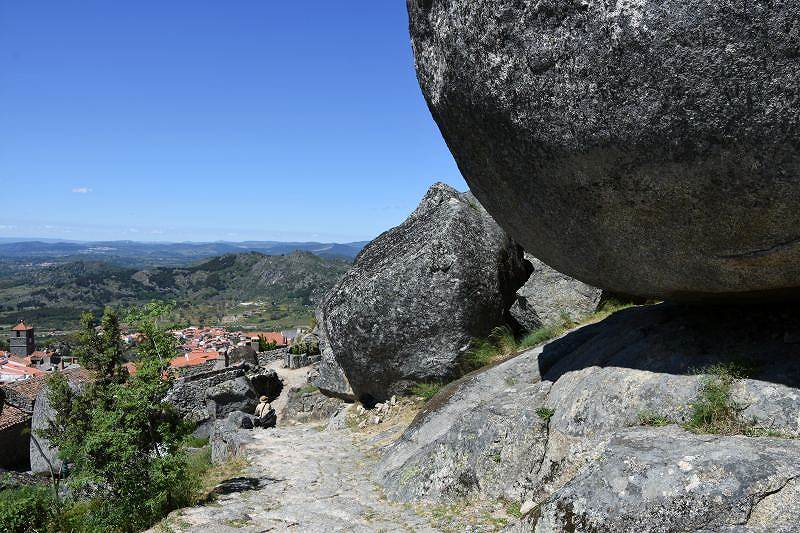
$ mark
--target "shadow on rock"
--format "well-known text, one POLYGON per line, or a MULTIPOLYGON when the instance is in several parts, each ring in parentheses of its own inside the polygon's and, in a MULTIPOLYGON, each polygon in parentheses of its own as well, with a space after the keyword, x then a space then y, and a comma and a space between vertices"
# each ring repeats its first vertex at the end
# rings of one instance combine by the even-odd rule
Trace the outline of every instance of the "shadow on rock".
POLYGON ((788 305, 754 306, 687 306, 667 303, 621 311, 596 324, 590 325, 568 334, 544 347, 538 359, 541 379, 554 382, 567 373, 591 367, 614 367, 677 375, 694 374, 706 367, 720 363, 744 363, 751 371, 750 378, 793 387, 800 387, 800 309, 788 305))

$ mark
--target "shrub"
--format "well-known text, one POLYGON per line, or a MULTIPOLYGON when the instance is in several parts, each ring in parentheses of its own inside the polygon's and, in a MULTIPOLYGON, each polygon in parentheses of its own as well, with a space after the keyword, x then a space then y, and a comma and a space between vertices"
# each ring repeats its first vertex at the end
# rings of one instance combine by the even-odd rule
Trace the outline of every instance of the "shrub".
POLYGON ((57 508, 57 502, 51 489, 39 486, 28 486, 3 490, 0 494, 0 531, 12 533, 22 533, 44 531, 48 528, 52 519, 52 511, 57 508))
POLYGON ((426 383, 418 383, 414 385, 411 389, 412 394, 421 397, 426 401, 430 400, 432 398, 443 388, 443 384, 440 382, 430 382, 426 383))

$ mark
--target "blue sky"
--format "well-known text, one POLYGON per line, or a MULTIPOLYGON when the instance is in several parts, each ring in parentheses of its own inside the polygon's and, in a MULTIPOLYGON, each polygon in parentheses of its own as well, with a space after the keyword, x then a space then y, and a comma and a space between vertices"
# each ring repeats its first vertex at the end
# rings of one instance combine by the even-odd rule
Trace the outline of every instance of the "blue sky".
POLYGON ((0 186, 4 192, 0 220, 0 237, 29 237, 195 241, 263 239, 345 241, 367 239, 404 220, 432 182, 440 180, 464 190, 465 185, 427 109, 415 79, 404 0, 303 1, 299 2, 193 0, 169 1, 26 0, 22 2, 0 2, 0 186))

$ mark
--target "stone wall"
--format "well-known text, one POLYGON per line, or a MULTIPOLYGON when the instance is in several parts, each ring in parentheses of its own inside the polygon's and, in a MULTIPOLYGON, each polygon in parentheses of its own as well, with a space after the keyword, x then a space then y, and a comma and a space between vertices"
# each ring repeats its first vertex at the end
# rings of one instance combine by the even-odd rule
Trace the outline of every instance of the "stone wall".
POLYGON ((284 356, 284 363, 287 368, 296 369, 309 366, 320 361, 322 355, 318 354, 293 354, 287 351, 284 356))
POLYGON ((221 354, 220 359, 210 360, 198 365, 184 367, 178 368, 178 374, 182 377, 190 377, 204 374, 215 369, 218 363, 223 362, 220 364, 224 365, 224 359, 222 359, 223 355, 221 354))
POLYGON ((288 348, 284 347, 273 350, 262 352, 257 353, 258 362, 260 366, 264 367, 276 361, 281 360, 285 358, 285 354, 288 353, 288 348))

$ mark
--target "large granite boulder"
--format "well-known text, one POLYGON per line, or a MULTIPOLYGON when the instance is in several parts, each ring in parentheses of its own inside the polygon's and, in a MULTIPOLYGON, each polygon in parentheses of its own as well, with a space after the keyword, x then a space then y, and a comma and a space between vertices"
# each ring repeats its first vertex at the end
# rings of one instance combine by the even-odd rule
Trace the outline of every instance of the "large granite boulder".
MULTIPOLYGON (((356 396, 366 402, 382 400, 404 391, 414 382, 446 379, 457 371, 460 356, 473 338, 487 335, 493 327, 504 322, 517 290, 530 275, 530 264, 524 260, 521 248, 513 242, 470 194, 463 194, 439 182, 429 190, 413 214, 399 226, 382 234, 363 249, 351 269, 325 297, 321 305, 323 349, 328 345, 356 396)), ((320 377, 328 379, 323 373, 329 367, 320 364, 320 377)))
MULTIPOLYGON (((664 304, 625 310, 481 372, 469 375, 445 388, 386 451, 373 474, 390 498, 401 501, 449 504, 471 499, 510 499, 533 511, 519 527, 528 531, 622 531, 639 516, 656 531, 684 531, 724 513, 731 526, 743 515, 728 513, 728 509, 744 510, 791 478, 800 464, 789 459, 797 451, 800 427, 800 345, 793 342, 800 315, 795 309, 721 308, 710 316, 706 310, 664 304), (660 417, 676 424, 685 423, 706 379, 701 371, 712 366, 734 364, 748 368, 751 376, 733 381, 730 398, 741 420, 756 429, 751 434, 786 436, 778 439, 694 435, 675 425, 651 429, 644 421, 660 417), (683 499, 673 488, 692 481, 689 470, 680 471, 680 460, 688 461, 700 480, 683 499), (669 511, 684 506, 685 516, 669 511), (621 481, 638 472, 626 487, 621 481), (598 526, 608 517, 608 529, 598 526), (658 508, 666 511, 655 519, 658 508)), ((798 496, 795 488, 783 494, 792 498, 774 503, 781 510, 791 509, 798 496)))
POLYGON ((356 397, 344 371, 336 359, 331 344, 328 340, 324 327, 320 327, 323 322, 323 318, 322 307, 319 307, 316 312, 318 327, 317 332, 320 344, 320 359, 318 363, 316 371, 310 381, 322 391, 326 395, 342 399, 349 402, 355 401, 356 397))
POLYGON ((597 0, 407 0, 419 81, 432 113, 472 192, 512 237, 551 267, 592 285, 618 293, 679 300, 752 299, 781 298, 800 293, 800 141, 800 60, 800 24, 795 1, 743 3, 737 0, 648 0, 611 4, 597 0))
POLYGON ((217 384, 209 388, 207 392, 207 405, 209 416, 216 419, 225 418, 229 414, 236 411, 242 411, 248 413, 253 413, 258 402, 259 397, 248 378, 244 376, 243 376, 217 384))
POLYGON ((259 366, 259 359, 255 350, 249 346, 237 346, 230 350, 227 356, 227 363, 229 367, 237 364, 245 364, 255 366, 259 366))
POLYGON ((601 289, 596 288, 556 271, 538 259, 526 253, 525 257, 533 266, 533 272, 528 280, 517 292, 516 300, 509 312, 521 327, 529 331, 558 323, 567 317, 574 322, 578 322, 598 310, 603 293, 601 289))

